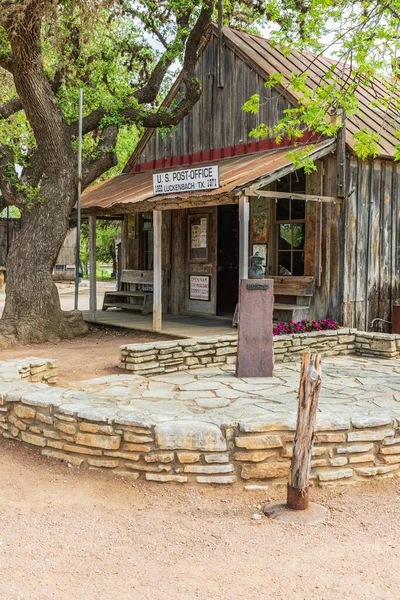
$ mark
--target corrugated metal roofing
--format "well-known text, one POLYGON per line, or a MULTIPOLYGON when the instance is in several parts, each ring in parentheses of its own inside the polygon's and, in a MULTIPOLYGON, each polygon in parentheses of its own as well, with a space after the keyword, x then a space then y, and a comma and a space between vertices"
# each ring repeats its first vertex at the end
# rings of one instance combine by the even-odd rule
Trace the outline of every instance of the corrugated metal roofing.
MULTIPOLYGON (((281 73, 285 76, 281 85, 296 102, 300 94, 290 87, 289 80, 290 74, 308 72, 307 84, 311 89, 315 89, 321 84, 321 80, 334 63, 338 65, 336 76, 347 78, 349 74, 349 68, 329 58, 311 53, 294 50, 287 56, 277 47, 272 46, 269 41, 258 36, 224 27, 223 32, 228 45, 256 68, 263 75, 268 76, 275 73, 281 73)), ((382 100, 387 96, 387 91, 382 83, 377 79, 372 87, 360 85, 356 93, 363 114, 348 117, 346 141, 350 148, 354 148, 353 134, 365 128, 378 133, 381 137, 379 145, 381 156, 392 157, 396 150, 395 146, 398 142, 394 132, 400 127, 400 113, 393 107, 386 110, 373 106, 372 103, 382 100)), ((398 95, 394 100, 398 103, 400 99, 398 95)))
MULTIPOLYGON (((83 213, 113 214, 151 210, 157 208, 179 208, 189 201, 202 205, 215 203, 216 198, 223 198, 227 202, 234 202, 238 191, 270 175, 275 174, 277 178, 282 170, 286 169, 293 163, 287 156, 289 151, 304 152, 305 146, 283 148, 277 151, 262 152, 211 162, 206 164, 218 164, 220 168, 220 188, 203 192, 190 192, 154 195, 153 188, 153 173, 179 170, 175 168, 138 173, 118 175, 106 181, 91 187, 83 192, 81 205, 83 213)), ((327 140, 313 146, 309 154, 315 158, 321 157, 332 151, 334 147, 334 140, 327 140)), ((197 165, 192 165, 188 168, 193 168, 197 165)))

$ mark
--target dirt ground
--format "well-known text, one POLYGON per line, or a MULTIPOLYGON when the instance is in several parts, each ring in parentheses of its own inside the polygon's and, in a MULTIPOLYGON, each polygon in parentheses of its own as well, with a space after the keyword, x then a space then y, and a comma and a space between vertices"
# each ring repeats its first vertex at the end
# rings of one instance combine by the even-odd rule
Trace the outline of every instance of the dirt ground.
POLYGON ((34 356, 45 358, 57 358, 59 362, 59 373, 58 386, 66 386, 68 382, 73 382, 106 375, 123 373, 117 366, 119 359, 119 347, 124 344, 149 342, 155 340, 163 341, 171 338, 166 336, 138 331, 96 326, 91 326, 89 332, 86 336, 70 340, 65 340, 57 344, 44 343, 21 346, 0 350, 0 361, 13 358, 34 356))
POLYGON ((252 518, 269 499, 283 499, 284 490, 247 492, 238 484, 234 489, 184 487, 134 482, 107 473, 76 469, 40 456, 36 450, 2 440, 0 446, 0 553, 1 561, 0 598, 6 600, 279 600, 381 600, 398 599, 400 595, 399 546, 400 516, 399 481, 371 483, 360 487, 312 491, 313 498, 330 508, 326 523, 316 526, 286 525, 263 518, 257 521, 252 518))

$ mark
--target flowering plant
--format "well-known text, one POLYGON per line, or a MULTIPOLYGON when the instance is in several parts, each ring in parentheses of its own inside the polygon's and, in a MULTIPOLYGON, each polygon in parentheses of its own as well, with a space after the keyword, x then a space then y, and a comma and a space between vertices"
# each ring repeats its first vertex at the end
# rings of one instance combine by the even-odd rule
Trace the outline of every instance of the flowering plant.
POLYGON ((297 322, 278 322, 273 329, 273 335, 280 335, 300 333, 315 331, 332 330, 339 329, 340 326, 338 322, 332 319, 326 319, 314 321, 305 319, 297 322))

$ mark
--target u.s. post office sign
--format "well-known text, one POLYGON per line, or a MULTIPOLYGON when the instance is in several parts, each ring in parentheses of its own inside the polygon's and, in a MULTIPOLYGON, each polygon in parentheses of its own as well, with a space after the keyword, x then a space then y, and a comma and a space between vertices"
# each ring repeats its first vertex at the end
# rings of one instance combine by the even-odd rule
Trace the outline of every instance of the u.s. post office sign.
POLYGON ((219 167, 216 165, 164 172, 153 174, 153 190, 154 194, 162 194, 198 191, 203 191, 219 188, 219 167))

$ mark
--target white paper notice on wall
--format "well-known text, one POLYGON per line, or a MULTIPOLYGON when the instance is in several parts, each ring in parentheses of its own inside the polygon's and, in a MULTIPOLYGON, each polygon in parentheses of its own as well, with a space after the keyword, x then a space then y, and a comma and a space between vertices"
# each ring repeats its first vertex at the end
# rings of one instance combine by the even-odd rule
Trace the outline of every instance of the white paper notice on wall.
POLYGON ((207 218, 201 218, 200 221, 200 248, 206 248, 207 246, 207 218))
POLYGON ((205 247, 201 245, 201 225, 196 224, 192 224, 191 227, 191 248, 198 248, 205 247))
POLYGON ((190 275, 190 292, 189 296, 191 300, 195 300, 210 301, 210 283, 211 277, 206 275, 205 276, 199 275, 190 275))

